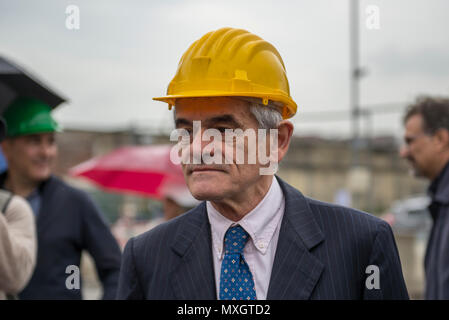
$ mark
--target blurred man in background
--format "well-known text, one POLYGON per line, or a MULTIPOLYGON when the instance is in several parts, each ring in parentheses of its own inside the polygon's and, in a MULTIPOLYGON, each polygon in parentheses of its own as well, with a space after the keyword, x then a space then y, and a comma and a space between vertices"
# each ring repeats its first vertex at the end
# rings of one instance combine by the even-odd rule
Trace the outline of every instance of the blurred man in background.
MULTIPOLYGON (((23 198, 5 190, 0 190, 0 300, 5 299, 15 299, 31 277, 36 261, 36 249, 37 249, 34 217, 31 209, 29 205, 23 198)), ((3 119, 0 119, 0 142, 4 139, 6 133, 3 119)))
POLYGON ((57 157, 58 150, 55 139, 55 132, 59 130, 59 126, 51 115, 51 108, 43 102, 34 99, 18 97, 3 114, 8 128, 7 137, 1 146, 8 163, 8 170, 0 176, 0 187, 26 198, 31 206, 37 221, 38 248, 36 269, 29 283, 19 295, 20 299, 81 299, 81 289, 76 283, 82 284, 80 279, 71 278, 73 286, 67 285, 68 276, 77 276, 75 269, 79 268, 82 250, 87 250, 94 259, 99 277, 103 285, 103 299, 114 299, 118 280, 121 253, 117 243, 111 233, 107 224, 99 210, 85 193, 68 185, 52 174, 52 166, 57 157))
POLYGON ((425 299, 449 299, 449 168, 449 99, 426 97, 420 97, 413 105, 409 106, 404 118, 405 131, 404 138, 405 143, 400 152, 401 157, 409 161, 415 176, 427 178, 431 183, 428 189, 431 200, 429 210, 433 220, 433 224, 426 252, 425 261, 426 286, 425 299))
POLYGON ((187 187, 186 185, 185 188, 180 188, 166 191, 164 196, 162 200, 163 209, 163 216, 155 219, 147 224, 145 231, 149 230, 164 222, 171 220, 188 211, 198 205, 200 202, 193 197, 187 187))

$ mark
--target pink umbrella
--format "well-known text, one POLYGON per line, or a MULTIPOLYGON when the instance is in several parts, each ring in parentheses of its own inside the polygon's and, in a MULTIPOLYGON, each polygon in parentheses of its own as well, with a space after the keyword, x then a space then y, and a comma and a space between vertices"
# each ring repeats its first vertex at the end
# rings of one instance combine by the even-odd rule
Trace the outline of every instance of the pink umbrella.
POLYGON ((120 148, 108 154, 90 159, 70 169, 68 173, 72 176, 79 176, 87 178, 103 188, 113 191, 138 194, 155 198, 162 198, 167 192, 175 190, 186 190, 186 185, 182 171, 181 166, 174 164, 170 159, 170 151, 172 146, 168 145, 157 145, 153 146, 129 146, 120 148))

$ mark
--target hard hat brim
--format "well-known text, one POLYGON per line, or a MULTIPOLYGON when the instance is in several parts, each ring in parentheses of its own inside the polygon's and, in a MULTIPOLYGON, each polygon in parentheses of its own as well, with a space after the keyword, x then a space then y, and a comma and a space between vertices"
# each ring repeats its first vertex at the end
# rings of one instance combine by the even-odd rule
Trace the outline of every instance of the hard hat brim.
POLYGON ((158 97, 154 97, 153 100, 159 101, 167 103, 171 106, 175 105, 176 99, 189 98, 219 97, 245 97, 258 98, 262 99, 261 103, 266 105, 269 100, 283 104, 283 108, 280 110, 284 120, 293 117, 296 113, 297 108, 297 104, 290 98, 284 95, 280 94, 260 94, 253 92, 228 92, 206 91, 196 91, 196 92, 158 97))

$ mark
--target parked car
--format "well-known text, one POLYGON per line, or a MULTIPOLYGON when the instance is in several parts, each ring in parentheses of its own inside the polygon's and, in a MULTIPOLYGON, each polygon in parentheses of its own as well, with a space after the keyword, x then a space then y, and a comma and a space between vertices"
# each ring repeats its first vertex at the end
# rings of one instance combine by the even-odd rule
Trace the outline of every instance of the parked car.
POLYGON ((428 209, 428 205, 430 204, 430 198, 425 195, 418 195, 395 201, 390 208, 390 213, 384 216, 384 219, 390 223, 395 231, 426 231, 430 230, 432 222, 428 209))

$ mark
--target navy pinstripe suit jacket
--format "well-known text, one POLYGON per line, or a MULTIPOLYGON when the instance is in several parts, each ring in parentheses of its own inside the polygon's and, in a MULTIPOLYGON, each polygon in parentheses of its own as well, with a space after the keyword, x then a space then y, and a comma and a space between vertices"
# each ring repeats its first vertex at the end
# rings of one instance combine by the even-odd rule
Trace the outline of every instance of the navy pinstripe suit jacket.
MULTIPOLYGON (((285 212, 283 218, 268 291, 267 299, 409 299, 404 281, 397 249, 391 229, 387 223, 366 213, 313 200, 305 197, 298 191, 278 178, 285 197, 285 212), (365 269, 370 265, 376 265, 379 269, 379 288, 368 289, 365 283, 368 276, 365 269)), ((204 202, 183 215, 132 239, 128 242, 124 250, 117 299, 202 299, 207 300, 216 299, 215 279, 213 265, 210 227, 204 202)))

